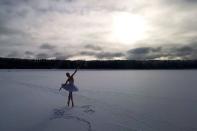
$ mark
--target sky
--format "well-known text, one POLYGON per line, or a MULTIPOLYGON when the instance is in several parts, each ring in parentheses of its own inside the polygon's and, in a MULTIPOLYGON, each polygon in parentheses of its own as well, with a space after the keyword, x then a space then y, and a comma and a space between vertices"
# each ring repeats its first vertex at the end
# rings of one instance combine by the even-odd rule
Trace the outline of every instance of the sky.
POLYGON ((36 59, 54 59, 85 60, 111 60, 118 59, 141 60, 147 60, 151 59, 156 60, 164 60, 185 59, 183 60, 197 59, 197 18, 197 0, 111 0, 0 0, 0 57, 36 59))

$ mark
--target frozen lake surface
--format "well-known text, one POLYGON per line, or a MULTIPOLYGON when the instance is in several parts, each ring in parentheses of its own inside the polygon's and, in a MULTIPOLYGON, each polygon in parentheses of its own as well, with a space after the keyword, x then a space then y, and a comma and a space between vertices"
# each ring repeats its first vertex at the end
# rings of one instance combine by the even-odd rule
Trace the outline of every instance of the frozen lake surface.
POLYGON ((99 71, 95 70, 79 70, 75 77, 75 83, 79 88, 79 92, 74 93, 75 108, 65 107, 68 92, 64 91, 59 92, 59 88, 61 83, 65 82, 66 77, 65 73, 68 71, 73 73, 73 70, 0 70, 0 131, 66 131, 66 130, 73 131, 159 131, 197 131, 197 70, 120 70, 116 71, 112 70, 103 70, 99 71))

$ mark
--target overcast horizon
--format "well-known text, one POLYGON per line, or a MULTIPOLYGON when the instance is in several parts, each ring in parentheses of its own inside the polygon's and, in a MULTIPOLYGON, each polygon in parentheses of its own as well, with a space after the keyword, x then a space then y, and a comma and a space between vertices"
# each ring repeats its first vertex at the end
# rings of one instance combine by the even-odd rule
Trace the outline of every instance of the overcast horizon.
POLYGON ((104 60, 125 59, 134 60, 154 59, 153 60, 197 59, 197 18, 197 0, 153 0, 149 1, 145 0, 108 0, 104 1, 94 0, 24 0, 0 0, 0 57, 36 59, 46 59, 95 60, 95 59, 104 60))

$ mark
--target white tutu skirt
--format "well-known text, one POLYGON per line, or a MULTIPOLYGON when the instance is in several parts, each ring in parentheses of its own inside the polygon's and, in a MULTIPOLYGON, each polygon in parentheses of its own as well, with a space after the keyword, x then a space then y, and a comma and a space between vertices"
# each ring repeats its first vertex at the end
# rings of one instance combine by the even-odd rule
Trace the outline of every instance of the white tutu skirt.
POLYGON ((79 90, 74 84, 69 84, 65 85, 63 83, 61 87, 67 91, 71 92, 75 92, 79 90))

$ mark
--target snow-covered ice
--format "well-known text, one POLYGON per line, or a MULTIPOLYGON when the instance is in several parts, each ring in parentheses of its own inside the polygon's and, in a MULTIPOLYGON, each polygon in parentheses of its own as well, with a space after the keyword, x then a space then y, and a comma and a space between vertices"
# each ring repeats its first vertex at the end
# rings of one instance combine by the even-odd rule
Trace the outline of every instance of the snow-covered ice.
POLYGON ((79 92, 74 92, 75 108, 65 107, 68 93, 64 91, 59 92, 59 88, 66 78, 65 74, 67 71, 71 72, 74 70, 0 70, 0 131, 77 131, 197 131, 197 83, 197 70, 120 70, 116 71, 112 70, 79 70, 76 75, 75 83, 79 88, 79 92))

